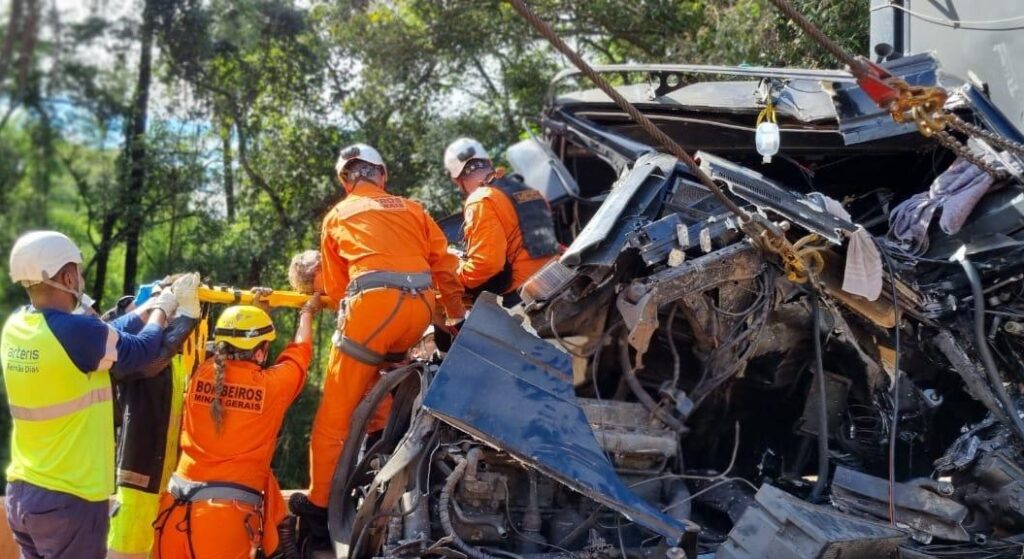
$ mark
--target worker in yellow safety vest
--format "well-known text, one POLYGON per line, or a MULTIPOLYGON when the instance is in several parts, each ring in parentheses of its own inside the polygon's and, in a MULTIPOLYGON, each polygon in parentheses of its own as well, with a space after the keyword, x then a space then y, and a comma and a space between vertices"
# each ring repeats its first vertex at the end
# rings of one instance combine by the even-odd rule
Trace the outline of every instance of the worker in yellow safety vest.
MULTIPOLYGON (((116 476, 116 492, 111 509, 108 539, 108 559, 148 559, 154 542, 153 524, 158 518, 160 498, 178 461, 178 444, 185 387, 199 356, 205 352, 206 322, 200 322, 201 309, 197 298, 194 308, 181 304, 164 331, 159 357, 144 370, 138 371, 134 378, 123 379, 115 385, 121 418, 117 449, 116 476)), ((105 314, 104 318, 115 319, 130 311, 120 306, 105 314)), ((156 293, 171 286, 176 277, 172 276, 155 284, 156 293)), ((137 296, 130 296, 132 303, 143 304, 150 296, 144 288, 137 296)), ((193 274, 188 289, 199 288, 199 275, 193 274)))
POLYGON ((104 559, 108 524, 108 499, 114 489, 114 427, 112 383, 121 373, 139 371, 158 355, 164 326, 179 304, 173 286, 150 303, 111 323, 104 323, 92 313, 83 312, 82 252, 66 235, 53 231, 33 231, 18 238, 11 252, 9 269, 12 280, 25 286, 31 304, 16 310, 7 320, 0 335, 0 359, 13 427, 11 438, 11 462, 7 468, 6 517, 23 557, 55 559, 104 559))

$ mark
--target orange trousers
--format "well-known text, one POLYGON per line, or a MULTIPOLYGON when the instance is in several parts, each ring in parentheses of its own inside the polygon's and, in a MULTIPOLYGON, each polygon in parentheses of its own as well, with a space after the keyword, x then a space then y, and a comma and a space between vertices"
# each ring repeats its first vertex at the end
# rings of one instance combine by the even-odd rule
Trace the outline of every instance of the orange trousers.
MULTIPOLYGON (((380 367, 363 363, 333 347, 324 379, 322 398, 313 423, 310 450, 311 481, 309 499, 315 505, 326 508, 335 467, 349 435, 350 422, 354 410, 378 380, 380 367)), ((420 340, 431 322, 434 304, 433 291, 415 295, 392 289, 379 289, 368 291, 346 299, 343 303, 341 333, 377 353, 401 353, 407 351, 420 340)), ((375 412, 369 428, 370 432, 383 428, 390 408, 390 397, 375 412)))
MULTIPOLYGON (((260 531, 261 521, 259 509, 251 504, 228 500, 211 500, 192 502, 190 511, 186 505, 178 505, 168 512, 162 514, 157 520, 153 559, 200 559, 207 558, 230 559, 252 559, 260 543, 260 531)), ((160 510, 165 511, 174 505, 174 498, 165 493, 161 500, 160 510)))

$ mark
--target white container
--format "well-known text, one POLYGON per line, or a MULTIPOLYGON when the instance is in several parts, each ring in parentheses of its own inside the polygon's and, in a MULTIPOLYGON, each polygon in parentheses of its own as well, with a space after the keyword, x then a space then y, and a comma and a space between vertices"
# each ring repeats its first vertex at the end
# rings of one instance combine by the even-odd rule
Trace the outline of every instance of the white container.
POLYGON ((770 163, 772 156, 778 153, 780 146, 780 131, 778 125, 773 122, 764 121, 756 127, 755 142, 757 152, 763 156, 762 163, 770 163))

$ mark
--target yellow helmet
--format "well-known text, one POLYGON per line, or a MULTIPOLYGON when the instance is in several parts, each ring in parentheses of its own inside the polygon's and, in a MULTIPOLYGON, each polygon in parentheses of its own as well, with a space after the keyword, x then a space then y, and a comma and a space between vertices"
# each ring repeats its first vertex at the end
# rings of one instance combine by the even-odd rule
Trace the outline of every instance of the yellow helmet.
POLYGON ((248 350, 255 348, 264 341, 273 341, 276 337, 275 327, 269 315, 263 310, 254 306, 240 305, 229 307, 222 312, 217 321, 214 333, 214 339, 215 343, 225 342, 239 349, 248 350))

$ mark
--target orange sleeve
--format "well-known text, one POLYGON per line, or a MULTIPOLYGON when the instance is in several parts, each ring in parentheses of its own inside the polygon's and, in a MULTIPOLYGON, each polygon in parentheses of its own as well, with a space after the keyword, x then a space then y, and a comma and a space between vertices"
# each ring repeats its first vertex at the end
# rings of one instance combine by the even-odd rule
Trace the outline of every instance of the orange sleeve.
POLYGON ((327 296, 337 305, 344 297, 350 280, 348 272, 348 263, 340 256, 337 248, 336 231, 337 227, 329 215, 324 221, 321 239, 321 257, 324 288, 327 296))
POLYGON ((462 300, 464 289, 456 275, 456 270, 459 263, 457 257, 448 251, 448 241, 441 229, 431 216, 425 212, 423 212, 426 222, 429 250, 428 260, 435 284, 440 294, 440 300, 446 315, 449 319, 456 320, 463 318, 465 311, 462 300))
POLYGON ((458 278, 466 288, 478 287, 502 271, 506 263, 507 239, 496 208, 491 200, 484 198, 466 206, 464 213, 464 233, 466 244, 466 257, 458 267, 458 278))
POLYGON ((266 371, 269 384, 274 388, 270 392, 277 398, 284 402, 286 408, 301 392, 306 380, 307 373, 312 357, 312 346, 310 342, 299 344, 290 342, 278 357, 274 365, 266 371))

